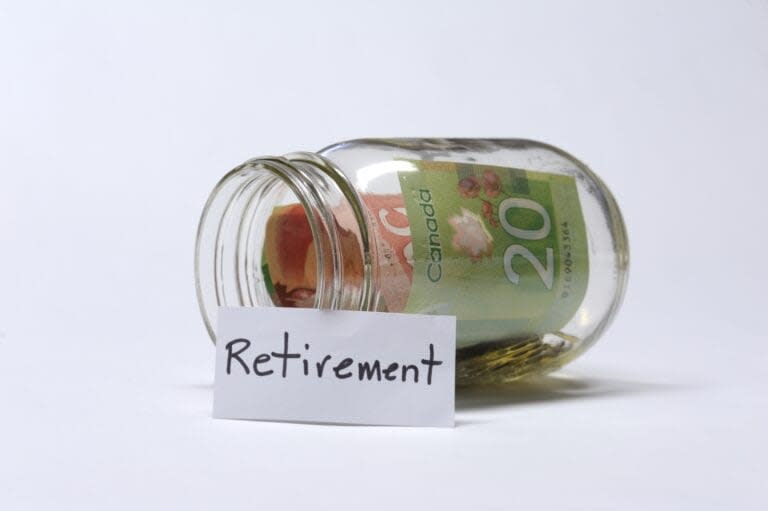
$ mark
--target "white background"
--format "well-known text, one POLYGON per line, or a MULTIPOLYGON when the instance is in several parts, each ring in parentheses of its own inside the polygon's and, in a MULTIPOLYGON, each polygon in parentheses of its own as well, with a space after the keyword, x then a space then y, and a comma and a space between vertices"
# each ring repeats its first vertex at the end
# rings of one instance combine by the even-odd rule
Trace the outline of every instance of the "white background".
POLYGON ((767 277, 768 9, 767 1, 499 2, 123 2, 1 2, 0 7, 0 509, 254 509, 273 506, 350 509, 428 508, 765 509, 768 448, 766 298, 767 277), (556 376, 518 386, 459 394, 455 430, 315 426, 211 419, 213 350, 198 314, 192 278, 193 241, 199 212, 214 182, 227 170, 251 156, 317 149, 331 142, 362 136, 413 136, 526 137, 554 143, 583 159, 607 181, 623 209, 631 242, 632 266, 627 298, 617 320, 594 349, 556 376))

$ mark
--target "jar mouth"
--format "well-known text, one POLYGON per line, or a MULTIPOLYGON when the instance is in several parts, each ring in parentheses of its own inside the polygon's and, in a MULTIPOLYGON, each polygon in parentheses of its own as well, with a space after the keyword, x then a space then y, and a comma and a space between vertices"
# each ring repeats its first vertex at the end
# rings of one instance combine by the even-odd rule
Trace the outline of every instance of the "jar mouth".
POLYGON ((343 244, 341 238, 349 230, 343 230, 337 219, 340 209, 354 209, 355 194, 343 189, 345 177, 326 161, 310 153, 297 153, 284 157, 264 157, 248 160, 225 175, 213 189, 203 210, 197 232, 195 259, 196 290, 201 314, 211 339, 215 343, 218 308, 222 306, 245 307, 271 307, 277 305, 265 258, 265 242, 269 220, 278 207, 286 205, 300 205, 311 233, 315 283, 312 307, 328 309, 348 308, 366 310, 370 305, 370 260, 364 216, 353 215, 358 246, 343 244), (349 276, 344 276, 344 259, 356 256, 369 263, 362 282, 350 282, 349 276))

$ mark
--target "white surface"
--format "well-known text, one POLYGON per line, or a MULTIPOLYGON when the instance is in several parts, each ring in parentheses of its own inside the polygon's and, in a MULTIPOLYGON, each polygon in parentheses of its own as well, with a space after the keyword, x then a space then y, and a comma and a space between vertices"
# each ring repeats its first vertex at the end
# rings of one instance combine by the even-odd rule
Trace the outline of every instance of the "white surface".
POLYGON ((382 509, 394 507, 531 509, 536 507, 598 509, 766 509, 768 426, 766 370, 766 145, 768 135, 768 6, 764 0, 721 2, 381 2, 320 5, 285 2, 126 2, 1 2, 0 17, 0 509, 251 509, 267 506, 382 509), (319 147, 348 137, 389 136, 521 136, 555 143, 583 159, 607 181, 624 210, 632 248, 632 272, 624 308, 601 342, 560 376, 487 395, 459 395, 455 430, 312 426, 211 419, 213 351, 198 315, 192 280, 192 249, 198 214, 212 185, 223 172, 251 156, 319 147))
POLYGON ((456 321, 454 316, 425 315, 354 311, 337 311, 291 308, 220 308, 217 315, 217 334, 213 416, 217 418, 277 420, 350 424, 449 427, 455 426, 455 375, 456 321))

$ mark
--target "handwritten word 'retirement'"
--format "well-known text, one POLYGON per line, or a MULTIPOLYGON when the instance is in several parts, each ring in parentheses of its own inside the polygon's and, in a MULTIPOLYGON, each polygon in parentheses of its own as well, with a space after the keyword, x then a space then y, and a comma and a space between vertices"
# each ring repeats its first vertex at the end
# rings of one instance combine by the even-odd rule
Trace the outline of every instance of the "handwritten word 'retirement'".
POLYGON ((289 334, 285 331, 282 352, 259 353, 252 357, 246 355, 252 344, 248 339, 240 338, 229 341, 225 346, 227 354, 226 371, 229 376, 239 366, 245 374, 263 377, 279 374, 285 378, 297 373, 296 363, 300 362, 301 369, 299 373, 306 377, 348 379, 386 381, 395 381, 420 383, 420 370, 426 370, 426 385, 432 385, 433 370, 444 362, 435 359, 434 344, 428 344, 428 357, 415 364, 395 362, 383 363, 379 360, 365 361, 356 361, 349 357, 334 357, 328 354, 320 359, 310 359, 310 344, 304 344, 304 353, 289 351, 289 334))

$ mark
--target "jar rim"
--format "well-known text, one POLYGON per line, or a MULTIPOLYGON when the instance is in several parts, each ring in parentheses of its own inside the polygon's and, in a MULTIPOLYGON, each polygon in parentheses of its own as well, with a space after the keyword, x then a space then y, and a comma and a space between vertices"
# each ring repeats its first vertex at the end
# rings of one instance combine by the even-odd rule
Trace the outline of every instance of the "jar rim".
POLYGON ((261 157, 248 160, 223 176, 211 192, 201 214, 197 232, 195 255, 195 280, 199 308, 209 335, 215 344, 216 339, 215 326, 219 306, 274 306, 262 273, 263 238, 267 220, 275 207, 289 195, 304 209, 314 243, 317 283, 313 307, 326 309, 353 308, 368 311, 372 304, 372 269, 368 229, 360 200, 345 176, 326 160, 312 153, 293 153, 282 157, 261 157), (352 210, 360 242, 360 255, 365 269, 358 296, 345 296, 343 250, 340 240, 340 228, 330 204, 341 202, 352 210))

